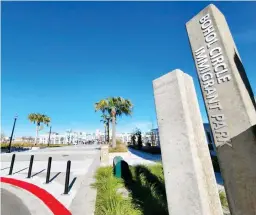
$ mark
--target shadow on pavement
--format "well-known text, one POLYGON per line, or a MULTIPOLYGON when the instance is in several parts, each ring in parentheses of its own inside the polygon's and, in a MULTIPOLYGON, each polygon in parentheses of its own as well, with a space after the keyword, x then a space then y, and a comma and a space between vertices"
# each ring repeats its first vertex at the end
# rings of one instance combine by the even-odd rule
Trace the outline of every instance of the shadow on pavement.
POLYGON ((20 170, 13 173, 14 174, 21 172, 24 170, 28 169, 28 167, 26 168, 24 168, 20 170))
POLYGON ((76 176, 75 179, 74 177, 68 188, 68 191, 69 193, 74 184, 77 178, 76 176))
MULTIPOLYGON (((30 148, 20 147, 12 147, 11 149, 11 153, 16 152, 21 152, 30 150, 30 148)), ((1 153, 9 153, 9 149, 7 148, 2 148, 1 151, 1 153)))
POLYGON ((154 155, 149 153, 136 150, 137 149, 128 148, 129 152, 130 152, 135 155, 140 157, 146 160, 153 161, 161 161, 161 155, 154 155))
POLYGON ((59 172, 48 181, 51 182, 56 178, 58 178, 56 177, 62 173, 60 172, 59 172))
POLYGON ((43 172, 45 169, 42 170, 32 175, 31 177, 33 177, 43 172))
POLYGON ((4 167, 6 168, 2 168, 1 170, 9 169, 11 167, 4 167))

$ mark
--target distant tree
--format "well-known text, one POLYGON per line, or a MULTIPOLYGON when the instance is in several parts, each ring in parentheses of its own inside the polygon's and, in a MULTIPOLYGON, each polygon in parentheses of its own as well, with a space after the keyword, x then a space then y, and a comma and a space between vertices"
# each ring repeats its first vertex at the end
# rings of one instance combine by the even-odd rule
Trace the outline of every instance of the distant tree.
POLYGON ((155 135, 153 131, 153 128, 150 132, 151 142, 152 146, 156 145, 155 144, 155 135))
POLYGON ((131 145, 135 146, 136 144, 136 138, 135 134, 132 134, 131 137, 131 145))
POLYGON ((60 143, 64 143, 64 137, 61 137, 60 139, 60 143))
POLYGON ((105 131, 105 140, 108 144, 109 142, 109 127, 111 119, 111 116, 106 113, 107 114, 104 114, 100 117, 102 117, 101 123, 102 122, 104 123, 105 131))
POLYGON ((137 136, 137 144, 139 149, 143 148, 142 147, 142 137, 141 130, 140 129, 136 129, 135 135, 137 136))
POLYGON ((50 117, 49 117, 46 115, 38 113, 32 113, 28 115, 28 119, 35 124, 36 124, 36 131, 35 142, 35 146, 37 143, 39 129, 40 131, 43 127, 42 128, 41 124, 46 124, 48 126, 51 120, 50 117))

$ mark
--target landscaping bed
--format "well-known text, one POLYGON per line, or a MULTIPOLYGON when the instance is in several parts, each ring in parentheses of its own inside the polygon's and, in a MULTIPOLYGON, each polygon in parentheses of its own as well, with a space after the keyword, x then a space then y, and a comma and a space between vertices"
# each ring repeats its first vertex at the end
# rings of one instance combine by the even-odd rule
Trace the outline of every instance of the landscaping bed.
MULTIPOLYGON (((95 211, 94 215, 164 215, 168 215, 168 209, 165 188, 163 169, 162 164, 156 164, 147 166, 145 165, 129 166, 130 172, 126 177, 125 179, 120 179, 113 176, 113 167, 100 167, 97 171, 95 177, 96 181, 92 186, 97 189, 97 194, 95 211), (130 177, 127 176, 130 174, 130 177)), ((223 207, 226 208, 228 207, 225 193, 222 191, 219 195, 223 207)))
POLYGON ((144 215, 142 214, 153 215, 157 214, 160 215, 168 215, 167 204, 165 192, 164 180, 163 175, 163 170, 161 165, 157 164, 158 165, 143 166, 145 165, 130 166, 130 170, 131 178, 126 180, 115 178, 113 175, 113 167, 103 167, 99 168, 95 176, 96 182, 93 186, 97 188, 97 195, 96 204, 95 215, 144 215), (118 190, 126 190, 127 195, 122 194, 122 192, 118 192, 118 190))

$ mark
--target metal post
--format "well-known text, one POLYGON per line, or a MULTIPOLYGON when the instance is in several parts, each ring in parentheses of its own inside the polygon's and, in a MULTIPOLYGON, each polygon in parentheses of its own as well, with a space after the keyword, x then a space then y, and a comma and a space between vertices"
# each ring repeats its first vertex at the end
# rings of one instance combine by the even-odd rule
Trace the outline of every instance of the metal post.
POLYGON ((15 160, 15 154, 13 154, 12 157, 11 164, 9 172, 9 175, 12 175, 13 168, 15 160))
POLYGON ((15 116, 14 121, 14 122, 11 135, 8 149, 9 153, 11 153, 11 142, 12 144, 13 135, 14 131, 17 118, 17 116, 15 116))
POLYGON ((46 177, 46 184, 48 184, 50 179, 50 173, 51 167, 52 157, 49 157, 48 160, 47 174, 46 177))
POLYGON ((26 178, 30 178, 31 176, 33 163, 34 157, 34 155, 31 155, 29 168, 28 173, 28 177, 26 178))
POLYGON ((69 185, 70 171, 71 161, 70 160, 68 161, 67 162, 66 176, 65 183, 64 194, 68 194, 69 190, 69 185))
POLYGON ((50 141, 51 131, 51 125, 50 127, 49 135, 48 142, 48 147, 50 145, 50 141))

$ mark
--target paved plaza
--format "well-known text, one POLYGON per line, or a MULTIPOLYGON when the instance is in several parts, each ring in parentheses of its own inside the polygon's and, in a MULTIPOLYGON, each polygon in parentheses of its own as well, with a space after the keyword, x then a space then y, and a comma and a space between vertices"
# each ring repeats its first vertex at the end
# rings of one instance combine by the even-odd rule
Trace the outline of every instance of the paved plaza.
MULTIPOLYGON (((80 214, 80 211, 83 211, 83 214, 92 214, 94 209, 94 203, 97 192, 90 188, 90 185, 93 181, 93 173, 99 164, 99 154, 100 150, 98 145, 92 145, 86 146, 81 145, 77 146, 73 146, 50 148, 33 151, 16 153, 16 157, 13 170, 13 176, 8 176, 12 154, 2 154, 1 161, 1 177, 9 177, 34 184, 45 190, 53 196, 73 214, 80 214), (71 169, 69 187, 69 195, 64 195, 65 174, 68 159, 71 161, 71 169), (51 155, 52 159, 52 165, 51 169, 50 182, 49 184, 45 184, 48 159, 51 155), (32 177, 27 179, 29 163, 31 155, 34 155, 34 161, 32 171, 32 177), (74 207, 78 205, 80 207, 74 207), (85 209, 88 213, 85 213, 85 209)), ((24 200, 25 199, 33 198, 30 193, 24 191, 20 194, 20 190, 13 186, 2 183, 2 198, 9 197, 14 194, 24 200)), ((35 213, 38 214, 52 214, 49 210, 45 209, 41 202, 35 202, 35 205, 40 205, 40 207, 44 213, 35 213)), ((30 211, 36 209, 31 205, 21 206, 24 211, 28 208, 30 211)), ((5 208, 9 206, 6 204, 5 208)), ((19 204, 22 205, 21 201, 19 204)))
MULTIPOLYGON (((90 186, 94 181, 93 175, 95 171, 100 164, 100 145, 79 145, 75 146, 59 147, 53 148, 39 149, 35 151, 17 152, 12 175, 8 176, 12 155, 14 153, 8 154, 2 154, 1 159, 1 177, 17 179, 21 181, 36 185, 49 193, 56 199, 69 211, 67 214, 80 215, 90 215, 94 214, 96 196, 97 191, 90 186), (64 187, 67 162, 69 159, 71 162, 71 169, 69 187, 69 193, 64 196, 64 187), (49 184, 45 184, 48 158, 52 156, 52 164, 49 184), (29 163, 31 155, 34 155, 34 160, 31 177, 27 179, 29 163)), ((5 200, 1 202, 1 213, 6 215, 17 214, 17 210, 20 210, 20 215, 43 215, 60 214, 51 210, 51 207, 36 195, 20 187, 5 183, 1 183, 1 197, 5 200)), ((125 153, 110 153, 108 162, 101 165, 112 165, 114 156, 122 156, 125 161, 130 165, 144 164, 148 165, 162 162, 161 155, 153 155, 129 148, 129 151, 125 153)), ((223 189, 223 183, 220 176, 215 174, 218 183, 219 189, 223 189)), ((62 213, 61 215, 66 215, 62 213)))

